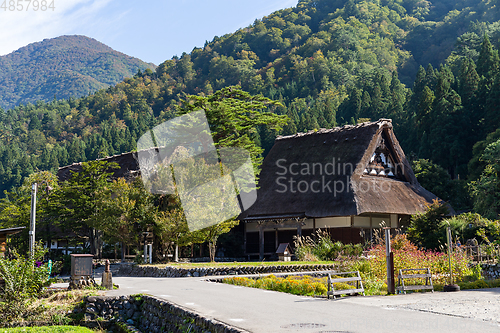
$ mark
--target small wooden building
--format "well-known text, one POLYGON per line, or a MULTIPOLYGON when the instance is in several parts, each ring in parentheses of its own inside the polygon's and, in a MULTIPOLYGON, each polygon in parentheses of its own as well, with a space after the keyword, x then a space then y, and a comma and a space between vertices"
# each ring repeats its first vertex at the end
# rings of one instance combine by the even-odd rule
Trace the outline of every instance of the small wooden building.
POLYGON ((289 243, 280 243, 276 251, 277 256, 279 261, 290 261, 291 259, 291 252, 290 248, 289 243))
POLYGON ((16 234, 21 232, 26 227, 16 227, 12 228, 0 229, 0 256, 3 257, 6 250, 6 244, 7 236, 16 234))
POLYGON ((263 162, 259 183, 258 195, 256 203, 239 217, 245 222, 245 252, 248 257, 257 256, 262 259, 275 253, 279 243, 293 243, 293 235, 311 235, 319 228, 328 231, 333 239, 348 243, 357 243, 372 239, 374 230, 383 226, 394 228, 400 228, 408 224, 410 215, 426 209, 427 204, 437 197, 420 186, 393 132, 392 121, 388 119, 380 119, 379 121, 315 131, 277 138, 273 147, 263 162))

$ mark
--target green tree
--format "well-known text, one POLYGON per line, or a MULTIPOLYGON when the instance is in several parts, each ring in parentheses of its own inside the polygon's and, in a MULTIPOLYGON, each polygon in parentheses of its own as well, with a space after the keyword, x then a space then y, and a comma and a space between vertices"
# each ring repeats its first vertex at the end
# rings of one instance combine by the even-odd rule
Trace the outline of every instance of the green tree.
POLYGON ((466 124, 464 124, 463 110, 460 97, 452 87, 454 83, 454 76, 448 66, 442 66, 438 76, 438 82, 436 86, 435 95, 431 117, 431 128, 429 132, 429 142, 432 148, 431 158, 435 162, 446 168, 452 176, 457 177, 458 170, 464 169, 469 157, 464 153, 463 148, 465 145, 466 135, 462 134, 462 130, 466 124))
POLYGON ((102 216, 100 209, 100 203, 103 199, 103 195, 108 185, 113 169, 119 168, 117 164, 104 161, 92 161, 81 163, 82 170, 78 172, 73 172, 69 179, 61 184, 60 188, 52 191, 49 197, 48 210, 49 215, 54 218, 54 223, 62 229, 69 230, 82 237, 88 237, 90 244, 90 252, 100 258, 102 246, 102 233, 98 228, 101 222, 102 216))
POLYGON ((493 132, 487 135, 486 139, 476 142, 473 147, 472 156, 468 164, 469 178, 471 180, 477 180, 481 175, 487 164, 482 158, 486 148, 489 144, 493 143, 500 139, 500 128, 493 132))
POLYGON ((483 41, 477 63, 477 72, 480 76, 484 76, 487 80, 491 81, 495 77, 499 70, 500 65, 500 61, 498 51, 493 49, 493 48, 487 34, 485 34, 483 40, 483 41))
POLYGON ((100 198, 97 203, 97 210, 100 217, 92 224, 96 229, 103 232, 103 239, 110 244, 121 242, 122 256, 122 260, 124 260, 125 250, 125 246, 139 245, 142 232, 153 227, 155 219, 156 208, 153 201, 153 196, 145 190, 139 177, 132 182, 128 182, 123 177, 108 183, 102 189, 102 193, 97 194, 100 198))
POLYGON ((471 184, 474 196, 474 209, 479 213, 487 218, 494 219, 498 219, 500 215, 500 140, 488 145, 485 150, 481 158, 486 164, 487 164, 479 179, 471 184))
POLYGON ((423 187, 431 192, 440 198, 447 201, 450 200, 450 188, 451 178, 447 171, 440 166, 426 159, 420 159, 412 162, 412 168, 418 181, 423 187))
POLYGON ((297 133, 298 132, 297 125, 299 121, 298 116, 295 110, 291 108, 288 108, 286 113, 289 119, 285 125, 283 127, 282 135, 292 135, 297 133))
MULTIPOLYGON (((181 204, 179 192, 188 193, 192 184, 206 183, 221 178, 221 164, 207 162, 203 157, 195 158, 188 156, 182 148, 173 153, 183 157, 181 162, 176 164, 174 191, 175 195, 168 195, 162 198, 163 203, 156 215, 156 222, 158 234, 163 242, 175 242, 176 247, 209 241, 210 259, 214 261, 217 240, 220 235, 227 232, 238 223, 234 218, 206 227, 205 221, 217 221, 226 203, 221 197, 220 189, 213 187, 209 189, 210 193, 202 192, 197 192, 194 198, 188 195, 184 197, 181 204), (197 209, 188 208, 191 226, 187 222, 185 206, 193 203, 197 209), (216 197, 217 201, 204 199, 216 197)), ((221 192, 230 192, 228 188, 223 188, 221 192)))
POLYGON ((480 78, 476 70, 476 66, 474 62, 469 58, 465 58, 462 62, 459 75, 458 92, 462 99, 463 104, 467 107, 472 106, 475 100, 479 84, 480 78))
POLYGON ((18 227, 27 227, 22 232, 11 240, 11 245, 21 253, 27 253, 28 249, 28 232, 30 228, 31 194, 33 184, 38 184, 36 214, 36 222, 35 235, 37 240, 43 240, 49 244, 51 239, 50 230, 51 219, 46 214, 50 191, 58 188, 57 177, 49 171, 42 171, 32 174, 24 180, 23 185, 6 194, 5 198, 0 200, 0 224, 3 228, 18 227))
POLYGON ((349 123, 351 119, 357 120, 360 116, 362 105, 362 91, 355 87, 351 87, 348 91, 349 97, 344 100, 339 110, 339 117, 338 122, 341 124, 345 124, 349 123))
MULTIPOLYGON (((416 115, 415 119, 417 126, 418 137, 420 140, 425 132, 430 132, 432 123, 433 109, 434 102, 435 98, 434 94, 428 86, 424 86, 420 99, 418 102, 418 106, 416 115)), ((428 143, 423 143, 420 145, 425 145, 428 143)))
POLYGON ((241 90, 239 86, 234 86, 222 89, 209 96, 204 97, 192 95, 187 96, 183 101, 178 113, 180 115, 199 110, 204 110, 208 121, 214 142, 217 147, 237 147, 244 148, 250 153, 254 167, 255 174, 258 175, 259 171, 259 167, 262 161, 261 155, 263 150, 253 142, 252 137, 257 131, 258 126, 266 126, 271 129, 278 130, 288 121, 288 117, 284 115, 277 115, 264 109, 279 105, 279 102, 274 101, 262 96, 253 96, 246 92, 241 90))
POLYGON ((494 80, 493 84, 486 100, 486 103, 484 107, 485 111, 485 118, 484 125, 486 128, 486 132, 492 132, 497 128, 500 123, 500 75, 497 75, 494 80))
MULTIPOLYGON (((281 104, 261 96, 253 96, 236 86, 222 89, 209 96, 204 97, 189 95, 184 101, 178 112, 180 115, 201 109, 205 111, 215 145, 219 147, 237 147, 245 149, 251 156, 255 175, 257 176, 262 159, 261 155, 264 150, 257 145, 252 138, 256 135, 259 126, 265 126, 272 130, 281 130, 281 126, 287 122, 288 116, 279 115, 264 110, 281 104)), ((200 183, 196 179, 182 180, 182 177, 207 177, 217 179, 221 177, 221 170, 219 166, 207 164, 202 158, 198 160, 191 158, 184 160, 188 169, 199 170, 177 173, 176 179, 176 187, 181 186, 186 182, 191 184, 200 183)), ((209 242, 210 254, 212 261, 215 257, 216 243, 219 235, 227 232, 239 222, 232 219, 203 229, 204 239, 209 242)), ((213 203, 203 212, 198 213, 210 216, 218 212, 217 207, 212 207, 213 203)), ((175 208, 175 210, 165 215, 165 219, 178 218, 180 214, 179 208, 175 208)), ((176 221, 182 229, 185 224, 181 221, 176 221)))

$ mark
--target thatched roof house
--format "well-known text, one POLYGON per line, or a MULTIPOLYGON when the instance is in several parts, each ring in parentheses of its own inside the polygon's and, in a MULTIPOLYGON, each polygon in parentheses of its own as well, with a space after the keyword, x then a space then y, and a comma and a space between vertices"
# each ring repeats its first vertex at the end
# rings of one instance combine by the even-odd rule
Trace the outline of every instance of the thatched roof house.
POLYGON ((246 222, 245 242, 246 252, 249 256, 258 254, 260 258, 275 251, 279 243, 292 242, 294 234, 311 234, 318 228, 329 230, 333 238, 345 242, 358 242, 371 238, 373 230, 383 225, 393 228, 398 228, 407 223, 410 215, 422 210, 437 197, 420 186, 393 132, 392 123, 388 118, 373 122, 364 123, 354 126, 326 129, 277 138, 274 145, 262 164, 257 199, 254 205, 239 217, 246 222))
MULTIPOLYGON (((310 235, 320 228, 329 232, 334 239, 347 243, 363 242, 372 238, 374 230, 383 226, 398 228, 406 226, 411 215, 422 210, 437 197, 420 186, 393 132, 391 119, 380 119, 379 121, 315 131, 277 138, 273 147, 263 162, 256 202, 238 217, 244 222, 245 252, 249 257, 254 256, 261 258, 275 254, 279 243, 292 243, 294 234, 310 235)), ((125 177, 129 179, 140 175, 137 153, 127 153, 101 159, 110 162, 117 162, 121 168, 113 170, 113 178, 125 177)), ((81 163, 77 163, 60 168, 57 175, 60 180, 68 180, 72 171, 81 171, 81 163)))

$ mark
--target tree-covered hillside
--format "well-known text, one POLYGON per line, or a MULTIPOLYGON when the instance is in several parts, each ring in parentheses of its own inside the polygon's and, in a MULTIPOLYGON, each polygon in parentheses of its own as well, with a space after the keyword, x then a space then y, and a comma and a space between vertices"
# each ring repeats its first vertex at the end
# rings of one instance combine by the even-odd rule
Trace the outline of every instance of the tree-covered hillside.
POLYGON ((83 36, 63 36, 52 39, 47 39, 41 42, 30 44, 10 54, 0 57, 0 107, 9 108, 21 103, 34 102, 38 100, 50 101, 55 98, 64 99, 71 97, 80 97, 117 83, 128 77, 132 76, 139 70, 143 70, 147 68, 154 69, 154 65, 145 63, 140 60, 115 51, 109 47, 91 38, 83 36))
MULTIPOLYGON (((36 169, 55 171, 58 166, 133 150, 137 139, 149 128, 174 116, 181 99, 187 94, 207 95, 226 86, 238 85, 252 94, 260 94, 281 102, 282 106, 276 106, 270 111, 287 115, 291 120, 280 133, 259 127, 253 137, 267 152, 277 135, 359 122, 364 119, 392 118, 396 134, 406 153, 413 160, 424 158, 440 165, 443 174, 450 178, 443 182, 445 191, 439 195, 445 199, 456 198, 450 191, 468 197, 464 182, 449 183, 453 179, 478 179, 487 164, 481 157, 488 145, 499 139, 498 88, 500 84, 498 48, 500 39, 500 15, 494 1, 478 1, 355 0, 301 0, 296 7, 277 11, 232 34, 214 38, 203 47, 166 61, 153 71, 148 69, 111 87, 82 98, 22 104, 5 112, 0 120, 0 176, 2 189, 9 189, 20 184, 23 178, 36 169)), ((471 202, 466 198, 458 198, 455 206, 466 207, 471 202)))

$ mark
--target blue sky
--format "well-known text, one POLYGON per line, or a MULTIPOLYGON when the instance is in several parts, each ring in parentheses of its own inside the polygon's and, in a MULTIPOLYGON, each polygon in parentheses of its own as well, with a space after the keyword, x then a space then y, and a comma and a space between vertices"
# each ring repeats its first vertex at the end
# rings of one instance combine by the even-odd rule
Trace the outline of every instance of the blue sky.
POLYGON ((118 51, 157 65, 175 55, 180 55, 184 52, 188 53, 195 47, 202 47, 206 40, 211 40, 216 35, 221 36, 252 24, 254 20, 269 14, 276 10, 295 6, 299 0, 139 0, 46 0, 49 4, 53 1, 54 9, 33 11, 33 6, 26 10, 29 0, 18 0, 23 6, 23 11, 0 9, 0 55, 8 54, 28 44, 63 35, 83 35, 94 38, 118 51))

